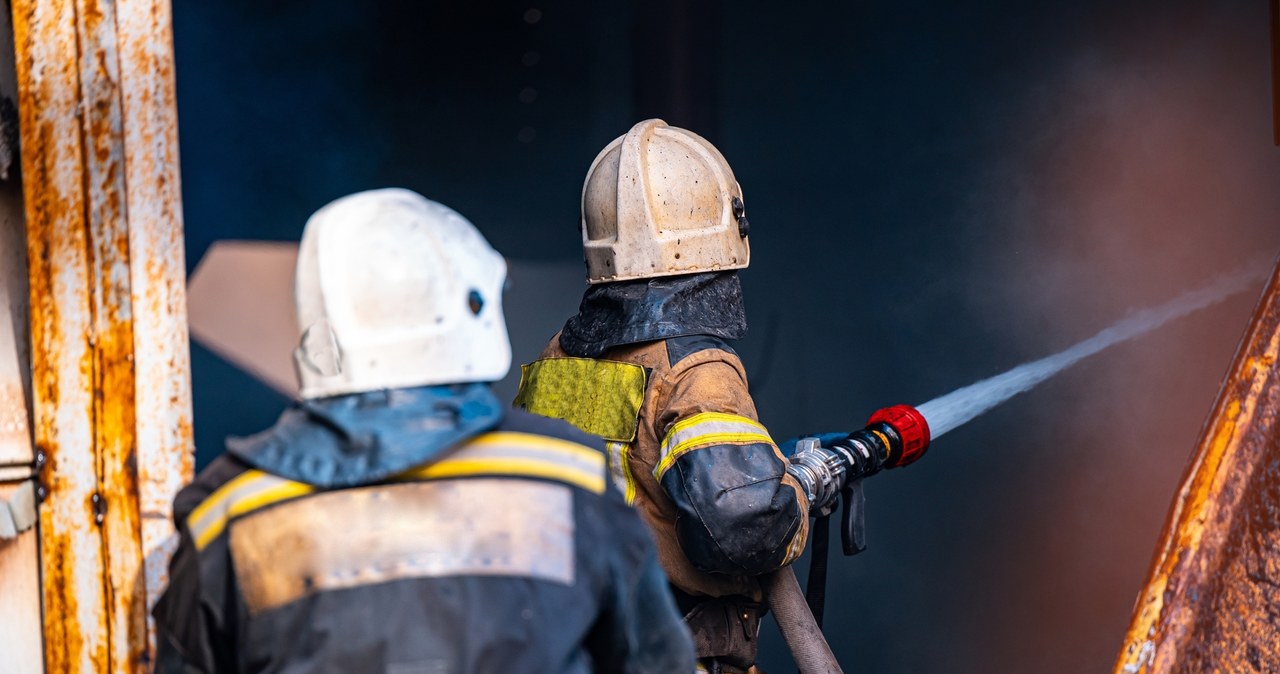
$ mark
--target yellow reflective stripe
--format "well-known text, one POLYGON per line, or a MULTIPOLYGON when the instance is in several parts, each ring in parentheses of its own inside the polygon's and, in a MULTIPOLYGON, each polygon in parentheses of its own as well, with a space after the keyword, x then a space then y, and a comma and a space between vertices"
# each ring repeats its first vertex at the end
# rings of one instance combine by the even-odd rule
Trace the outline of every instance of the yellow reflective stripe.
POLYGON ((629 463, 630 443, 610 442, 607 446, 609 453, 609 466, 616 486, 622 491, 627 504, 633 504, 636 497, 636 483, 633 477, 629 463))
POLYGON ((747 425, 762 432, 767 433, 766 429, 759 423, 746 417, 732 414, 715 412, 703 412, 679 421, 672 426, 666 437, 669 439, 680 432, 691 427, 709 422, 721 422, 747 425))
POLYGON ((198 507, 194 510, 187 520, 187 525, 197 549, 201 550, 221 534, 230 519, 280 501, 305 495, 314 492, 315 488, 309 485, 273 476, 258 470, 248 470, 218 489, 198 507))
POLYGON ((742 416, 723 413, 709 412, 695 415, 674 424, 668 432, 660 447, 660 459, 654 470, 654 477, 660 481, 664 473, 684 454, 699 447, 718 444, 754 444, 759 443, 772 444, 772 440, 765 428, 757 422, 742 416))
MULTIPOLYGON (((574 485, 598 494, 606 489, 605 458, 599 451, 570 441, 530 434, 510 432, 496 432, 482 435, 451 456, 439 462, 401 474, 397 479, 427 479, 482 475, 510 475, 550 479, 574 485)), ((319 490, 310 485, 285 479, 255 469, 246 471, 219 488, 195 509, 187 519, 187 526, 199 551, 205 547, 224 531, 229 520, 280 501, 310 494, 319 490)))
POLYGON ((451 459, 405 475, 417 479, 433 479, 482 475, 502 475, 532 477, 555 480, 575 485, 598 494, 603 493, 606 486, 603 474, 591 475, 569 470, 557 464, 535 460, 508 459, 500 460, 465 459, 451 459))
POLYGON ((568 483, 598 494, 603 493, 606 487, 605 456, 597 450, 572 442, 544 436, 512 432, 495 432, 481 436, 444 460, 400 474, 399 479, 432 479, 481 475, 506 475, 542 478, 568 483))
POLYGON ((695 449, 707 446, 718 445, 732 445, 767 444, 772 442, 770 436, 762 434, 737 434, 726 433, 722 434, 709 434, 697 437, 678 445, 667 454, 655 468, 654 473, 656 479, 660 480, 667 470, 682 456, 695 449))
POLYGON ((187 520, 188 528, 194 530, 205 526, 205 521, 214 516, 215 511, 230 494, 241 489, 267 475, 260 470, 247 470, 221 486, 192 511, 187 520))

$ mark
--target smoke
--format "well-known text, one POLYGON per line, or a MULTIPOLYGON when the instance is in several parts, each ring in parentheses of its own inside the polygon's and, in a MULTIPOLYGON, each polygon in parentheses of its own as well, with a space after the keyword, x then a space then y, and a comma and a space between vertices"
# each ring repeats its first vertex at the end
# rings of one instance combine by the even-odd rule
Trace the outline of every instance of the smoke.
MULTIPOLYGON (((1003 337, 1002 354, 1014 362, 1039 356, 1096 330, 1135 307, 1153 306, 1259 256, 1272 260, 1280 248, 1280 153, 1271 140, 1266 8, 1256 3, 1166 3, 1158 6, 1094 8, 1095 24, 1084 28, 1062 21, 1073 40, 1026 78, 1007 144, 997 150, 976 187, 969 218, 995 232, 970 278, 979 311, 973 320, 1003 337)), ((1016 668, 1047 672, 1098 671, 1111 666, 1179 481, 1262 283, 1250 278, 1241 294, 1120 346, 1121 334, 1148 327, 1161 317, 1145 311, 1046 362, 1017 369, 1005 379, 979 384, 991 399, 1018 389, 1108 344, 1116 345, 948 438, 945 451, 981 463, 988 475, 965 499, 958 520, 979 522, 981 553, 966 546, 938 582, 969 583, 974 589, 954 596, 955 611, 975 602, 986 606, 980 618, 958 624, 950 645, 957 660, 1019 664, 1016 668)), ((955 409, 939 401, 925 416, 943 418, 942 432, 977 409, 955 409)))
POLYGON ((932 438, 937 438, 966 423, 1019 393, 1024 392, 1079 361, 1114 345, 1142 335, 1171 321, 1214 304, 1252 287, 1254 283, 1265 276, 1265 268, 1259 265, 1254 269, 1225 276, 1204 287, 1187 293, 1163 305, 1141 311, 1128 318, 1065 350, 1044 358, 1018 366, 1004 373, 969 385, 920 405, 916 407, 928 421, 932 438))

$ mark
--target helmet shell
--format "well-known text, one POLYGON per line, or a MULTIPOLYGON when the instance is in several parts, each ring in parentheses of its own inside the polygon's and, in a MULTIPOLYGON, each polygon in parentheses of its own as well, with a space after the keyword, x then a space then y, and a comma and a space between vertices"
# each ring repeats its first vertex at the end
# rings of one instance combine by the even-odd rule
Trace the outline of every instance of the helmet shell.
POLYGON ((294 358, 303 399, 381 389, 498 380, 510 369, 511 353, 500 299, 506 276, 506 263, 469 221, 451 209, 409 190, 392 188, 362 192, 343 197, 323 207, 307 221, 300 246, 295 281, 295 300, 300 335, 294 358))

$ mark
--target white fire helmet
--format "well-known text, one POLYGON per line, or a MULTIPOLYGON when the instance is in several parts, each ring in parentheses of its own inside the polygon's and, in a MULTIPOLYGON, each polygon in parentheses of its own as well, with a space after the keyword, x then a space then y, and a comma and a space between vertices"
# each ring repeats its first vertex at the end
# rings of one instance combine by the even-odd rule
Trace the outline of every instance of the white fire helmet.
POLYGON ((501 295, 506 276, 506 263, 469 221, 450 208, 403 189, 381 189, 352 194, 324 206, 307 221, 299 249, 295 294, 300 339, 294 355, 303 399, 374 390, 440 384, 495 381, 504 377, 510 367, 511 353, 501 305, 501 295))
POLYGON ((745 268, 749 261, 748 224, 743 212, 742 192, 726 160, 712 144, 688 130, 669 126, 659 118, 643 121, 604 148, 589 169, 583 189, 581 226, 588 282, 592 284, 635 279, 745 268))

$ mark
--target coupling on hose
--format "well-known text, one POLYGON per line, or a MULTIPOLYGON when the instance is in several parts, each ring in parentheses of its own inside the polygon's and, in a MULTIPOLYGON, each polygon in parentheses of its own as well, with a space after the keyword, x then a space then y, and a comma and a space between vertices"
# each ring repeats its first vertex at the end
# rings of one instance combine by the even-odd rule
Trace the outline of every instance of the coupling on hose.
POLYGON ((845 484, 873 475, 883 469, 907 465, 919 459, 928 448, 930 436, 927 420, 916 409, 905 405, 897 405, 879 410, 872 415, 866 427, 824 447, 817 438, 804 438, 797 443, 796 451, 790 458, 788 471, 800 484, 815 516, 830 515, 845 484))

